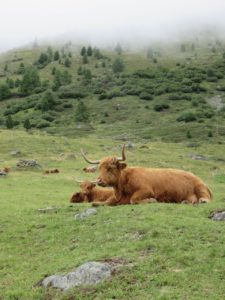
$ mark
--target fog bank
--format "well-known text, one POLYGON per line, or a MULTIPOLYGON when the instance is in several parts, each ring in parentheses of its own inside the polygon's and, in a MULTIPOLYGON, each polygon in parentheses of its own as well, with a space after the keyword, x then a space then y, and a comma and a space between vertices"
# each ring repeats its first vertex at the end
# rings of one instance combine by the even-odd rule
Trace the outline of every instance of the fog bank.
POLYGON ((178 37, 197 33, 203 30, 212 29, 216 30, 221 34, 225 34, 225 1, 221 0, 139 0, 91 0, 66 0, 62 1, 52 0, 19 0, 8 0, 1 3, 0 18, 0 51, 2 51, 34 41, 36 38, 38 41, 45 40, 70 39, 78 41, 85 41, 92 44, 103 45, 111 44, 116 42, 141 43, 146 43, 152 40, 171 40, 178 37))

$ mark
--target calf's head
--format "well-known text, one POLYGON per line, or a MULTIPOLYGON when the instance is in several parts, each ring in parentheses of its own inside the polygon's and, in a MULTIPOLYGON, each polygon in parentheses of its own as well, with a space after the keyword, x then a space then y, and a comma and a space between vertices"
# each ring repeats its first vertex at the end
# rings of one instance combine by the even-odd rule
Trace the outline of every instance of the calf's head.
POLYGON ((85 181, 80 183, 80 187, 82 191, 83 194, 87 196, 90 195, 93 189, 96 185, 95 183, 89 181, 85 181))
POLYGON ((116 186, 118 183, 121 171, 125 168, 126 168, 126 164, 122 162, 126 160, 125 153, 125 144, 122 149, 122 157, 107 157, 101 160, 97 161, 92 161, 87 158, 83 151, 81 152, 83 156, 86 161, 92 164, 98 164, 99 166, 99 173, 100 173, 97 181, 99 186, 116 186))
POLYGON ((70 203, 75 203, 88 202, 88 200, 86 196, 86 194, 85 196, 82 192, 79 192, 75 193, 71 196, 70 201, 70 203))

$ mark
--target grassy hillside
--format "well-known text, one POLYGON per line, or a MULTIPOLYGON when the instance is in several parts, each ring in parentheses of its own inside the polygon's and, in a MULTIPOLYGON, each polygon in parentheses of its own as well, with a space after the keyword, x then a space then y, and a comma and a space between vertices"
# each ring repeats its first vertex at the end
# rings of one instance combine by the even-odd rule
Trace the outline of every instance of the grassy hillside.
POLYGON ((189 142, 179 143, 148 142, 146 143, 138 142, 133 150, 127 150, 128 165, 179 168, 193 172, 204 180, 213 191, 214 199, 211 204, 198 206, 170 204, 153 204, 136 206, 98 207, 98 214, 82 221, 74 219, 74 214, 87 208, 89 204, 70 205, 68 200, 72 192, 79 189, 74 179, 95 178, 97 174, 86 174, 81 171, 86 164, 78 153, 81 146, 88 151, 90 157, 94 159, 114 154, 119 156, 122 142, 102 137, 92 136, 74 139, 49 135, 45 133, 1 130, 1 158, 0 167, 11 166, 13 171, 5 178, 0 178, 0 291, 0 298, 5 300, 56 299, 192 299, 223 299, 225 293, 224 278, 224 259, 225 255, 224 248, 225 239, 224 232, 224 222, 215 222, 208 218, 211 212, 217 209, 225 209, 224 198, 225 168, 224 145, 204 143, 197 145, 189 142), (65 293, 52 289, 47 290, 34 285, 47 274, 66 273, 82 263, 92 260, 102 260, 120 258, 128 263, 110 279, 94 287, 81 287, 65 293), (15 167, 19 158, 36 159, 44 169, 21 171, 15 167), (58 211, 44 214, 37 211, 43 208, 56 205, 58 211), (60 174, 43 175, 43 170, 58 167, 60 174), (18 157, 14 157, 9 152, 18 148, 22 154, 18 157), (204 156, 206 160, 193 160, 196 155, 204 156))
POLYGON ((117 299, 223 299, 225 292, 224 282, 225 273, 224 256, 224 222, 215 222, 208 218, 213 210, 225 209, 224 195, 225 171, 224 140, 225 132, 225 41, 199 39, 171 45, 157 44, 137 52, 118 46, 114 49, 86 48, 87 57, 81 54, 82 48, 70 44, 17 49, 0 55, 0 169, 9 166, 13 169, 6 177, 0 179, 0 300, 8 300, 117 299), (80 147, 88 151, 90 158, 97 159, 110 155, 119 155, 124 142, 131 145, 127 150, 127 161, 129 166, 171 167, 193 172, 204 180, 213 192, 214 200, 209 205, 197 205, 155 204, 135 206, 99 207, 97 214, 83 221, 74 220, 74 214, 85 210, 90 204, 69 205, 69 196, 80 188, 74 179, 95 179, 98 174, 86 174, 81 171, 86 164, 80 156, 80 147), (46 275, 68 272, 85 262, 92 260, 104 261, 108 259, 117 259, 127 262, 111 279, 93 287, 76 288, 66 294, 52 289, 45 290, 35 284, 46 275), (36 159, 43 168, 21 170, 16 167, 16 162, 20 159, 36 159), (60 174, 43 175, 44 169, 59 168, 60 174), (56 212, 40 213, 38 209, 55 205, 56 212), (10 155, 11 151, 18 149, 22 153, 18 156, 10 155))
POLYGON ((208 42, 196 41, 170 45, 153 45, 149 48, 139 52, 123 49, 121 53, 117 50, 92 49, 92 55, 87 57, 87 64, 81 54, 81 48, 76 47, 69 43, 59 47, 39 47, 32 49, 20 49, 9 52, 0 57, 0 84, 8 83, 10 95, 0 101, 0 126, 5 129, 7 117, 12 116, 15 129, 22 129, 25 120, 29 119, 31 127, 46 131, 50 133, 73 137, 85 135, 93 135, 111 137, 116 139, 126 137, 133 140, 149 139, 167 141, 202 140, 212 142, 222 142, 225 134, 224 100, 225 82, 225 70, 224 41, 217 41, 208 42), (40 79, 33 87, 31 82, 28 90, 24 88, 24 77, 30 66, 34 66, 40 79), (79 117, 78 104, 82 100, 88 113, 79 117), (123 64, 124 68, 115 70, 115 63, 119 61, 123 64), (55 51, 59 51, 60 58, 54 60, 55 51), (49 107, 49 95, 49 91, 52 103, 49 107))

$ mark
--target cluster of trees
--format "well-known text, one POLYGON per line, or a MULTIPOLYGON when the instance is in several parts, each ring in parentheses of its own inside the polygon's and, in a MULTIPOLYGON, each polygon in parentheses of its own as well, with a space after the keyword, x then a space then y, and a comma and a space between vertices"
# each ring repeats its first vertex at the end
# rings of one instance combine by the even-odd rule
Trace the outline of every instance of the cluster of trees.
POLYGON ((57 69, 54 72, 53 84, 52 87, 53 91, 57 91, 61 86, 70 84, 72 81, 72 77, 70 73, 67 70, 61 71, 57 69))
POLYGON ((64 64, 64 66, 69 68, 71 66, 71 62, 72 54, 70 51, 67 53, 65 51, 64 46, 61 50, 61 54, 59 50, 57 50, 53 51, 51 47, 48 47, 46 51, 41 53, 39 57, 35 63, 33 64, 36 65, 39 69, 43 68, 51 62, 53 61, 57 61, 60 63, 64 64))

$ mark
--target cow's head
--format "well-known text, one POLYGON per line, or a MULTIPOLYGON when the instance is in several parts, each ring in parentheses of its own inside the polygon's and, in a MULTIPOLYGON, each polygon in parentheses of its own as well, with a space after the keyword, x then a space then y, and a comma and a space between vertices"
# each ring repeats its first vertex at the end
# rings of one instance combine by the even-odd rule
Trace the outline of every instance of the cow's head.
POLYGON ((86 194, 85 196, 82 192, 79 192, 75 193, 71 196, 70 201, 70 203, 75 203, 88 202, 88 200, 86 196, 86 194))
POLYGON ((85 160, 89 163, 94 164, 98 164, 99 166, 99 171, 100 173, 97 181, 98 185, 103 186, 116 186, 118 183, 121 171, 125 168, 126 168, 126 164, 123 162, 126 160, 125 153, 125 144, 122 149, 122 157, 107 157, 101 160, 97 161, 92 161, 87 158, 83 151, 81 153, 85 160))

